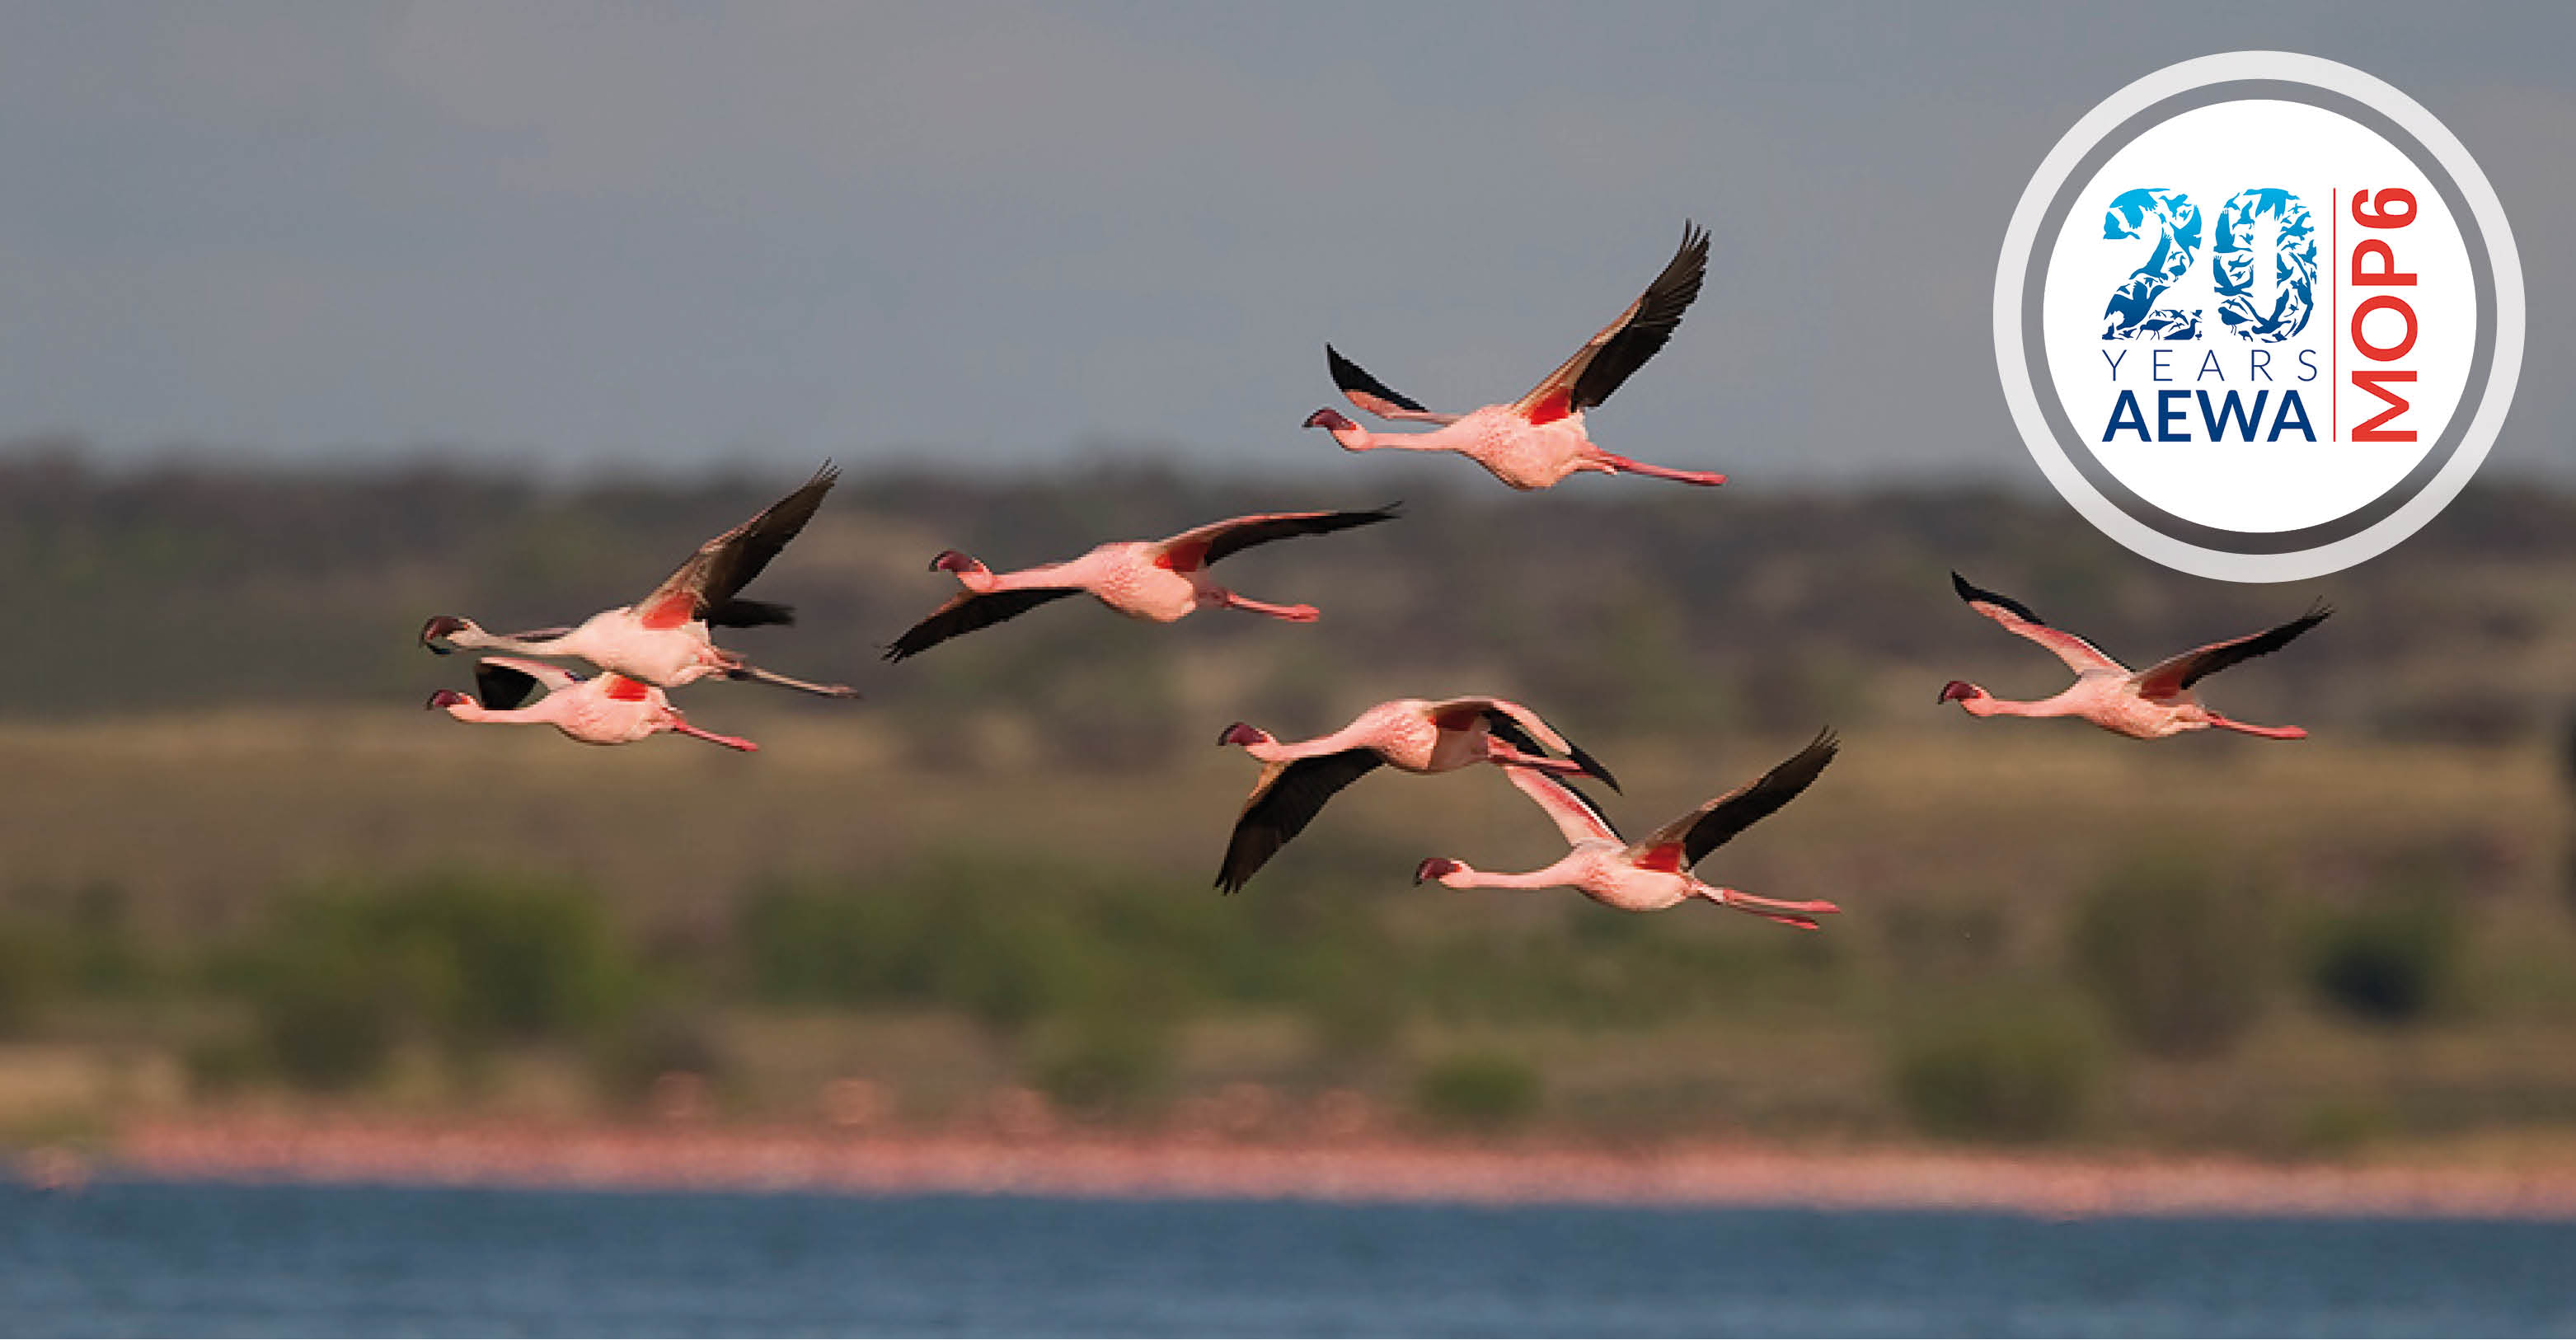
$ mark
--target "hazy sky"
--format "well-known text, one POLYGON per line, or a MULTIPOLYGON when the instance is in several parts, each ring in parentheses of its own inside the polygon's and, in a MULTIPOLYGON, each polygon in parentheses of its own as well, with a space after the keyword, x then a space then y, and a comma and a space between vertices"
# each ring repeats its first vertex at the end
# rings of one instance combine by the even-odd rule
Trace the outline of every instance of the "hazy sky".
POLYGON ((1686 216, 1715 230, 1709 286, 1669 349, 1591 419, 1614 450, 1764 480, 2032 474, 1997 392, 1987 312, 2003 225, 2039 158, 2090 105, 2152 68, 2223 49, 2286 47, 2353 63, 2400 86, 2445 120, 2481 161, 2510 211, 2528 276, 2531 321, 2523 384, 2496 463, 2576 475, 2569 423, 2576 347, 2576 7, 2213 5, 1674 6, 1315 3, 1253 7, 941 5, 74 5, 0 8, 0 438, 73 431, 117 453, 189 444, 356 461, 438 444, 685 469, 731 459, 931 457, 988 466, 1060 459, 1099 441, 1148 442, 1255 469, 1339 460, 1300 420, 1333 398, 1319 347, 1327 338, 1398 386, 1448 408, 1514 397, 1624 304, 1667 257, 1686 216))

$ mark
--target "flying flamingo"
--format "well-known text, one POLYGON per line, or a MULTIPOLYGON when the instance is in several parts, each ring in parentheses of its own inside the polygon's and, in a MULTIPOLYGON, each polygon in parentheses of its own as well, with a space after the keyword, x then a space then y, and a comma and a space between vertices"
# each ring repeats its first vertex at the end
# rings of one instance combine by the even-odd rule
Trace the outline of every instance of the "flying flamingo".
POLYGON ((457 720, 480 723, 545 723, 578 742, 603 746, 632 743, 662 732, 674 732, 746 752, 759 748, 753 741, 705 731, 689 725, 660 689, 614 672, 587 679, 569 670, 545 662, 493 656, 479 661, 474 674, 480 698, 444 688, 432 694, 424 707, 445 710, 457 720), (528 701, 539 686, 547 692, 532 705, 528 701))
POLYGON ((1328 364, 1335 383, 1356 407, 1382 419, 1433 424, 1431 432, 1390 435, 1367 430, 1332 408, 1318 410, 1303 426, 1324 428, 1346 450, 1394 449, 1456 452, 1476 461, 1513 489, 1547 489, 1574 472, 1630 473, 1706 486, 1724 484, 1725 475, 1653 466, 1602 450, 1590 441, 1584 428, 1584 411, 1604 402, 1624 381, 1664 346, 1701 288, 1710 240, 1706 230, 1686 224, 1681 245, 1664 270, 1628 308, 1526 395, 1508 405, 1490 405, 1463 415, 1439 414, 1381 382, 1327 345, 1328 364))
POLYGON ((1658 911, 1697 897, 1802 929, 1817 930, 1816 916, 1840 911, 1831 901, 1777 901, 1702 882, 1690 870, 1714 849, 1787 803, 1810 785, 1835 755, 1838 742, 1828 729, 1800 752, 1751 783, 1710 801, 1664 826, 1642 842, 1628 843, 1588 797, 1553 776, 1516 765, 1504 768, 1514 784, 1546 810, 1572 848, 1556 863, 1524 874, 1486 873, 1451 858, 1429 857, 1416 868, 1415 883, 1433 878, 1452 889, 1572 887, 1597 902, 1626 911, 1658 911))
POLYGON ((1282 606, 1251 600, 1212 582, 1206 567, 1250 547, 1297 536, 1324 534, 1391 520, 1400 515, 1398 504, 1367 511, 1313 512, 1250 515, 1213 523, 1162 540, 1106 543, 1073 560, 998 575, 962 552, 947 549, 933 559, 930 570, 952 572, 966 588, 896 640, 885 652, 885 659, 897 662, 951 638, 1007 620, 1046 602, 1087 591, 1106 606, 1130 617, 1169 624, 1202 607, 1234 608, 1293 622, 1314 622, 1319 612, 1310 605, 1282 606))
POLYGON ((804 528, 839 475, 828 462, 803 486, 749 520, 705 544, 641 602, 595 614, 579 625, 492 635, 468 618, 436 615, 422 627, 421 643, 434 653, 446 655, 450 647, 583 659, 603 670, 665 688, 676 688, 709 676, 758 681, 836 698, 857 698, 857 691, 846 686, 817 684, 773 673, 713 644, 710 628, 792 624, 794 612, 790 606, 741 598, 737 595, 804 528))
POLYGON ((2298 726, 2263 727, 2231 719, 2202 704, 2192 689, 2200 679, 2243 661, 2278 650, 2331 615, 2331 608, 2319 604, 2301 617, 2258 633, 2206 645, 2134 673, 2078 636, 2049 625, 2019 601, 1976 587, 1953 571, 1953 587, 1970 608, 2052 651, 2077 674, 2076 683, 2054 697, 2030 702, 1998 699, 1976 684, 1952 679, 1942 690, 1939 702, 1957 701, 1971 716, 2080 717, 2108 731, 2145 740, 2216 727, 2273 739, 2302 739, 2308 733, 2298 726))
POLYGON ((1239 745, 1266 765, 1235 823, 1216 884, 1229 893, 1239 890, 1281 847, 1300 833, 1334 794, 1383 763, 1414 773, 1448 772, 1484 761, 1592 776, 1618 790, 1609 771, 1525 706, 1495 697, 1465 697, 1436 702, 1416 699, 1393 700, 1367 709, 1339 732, 1287 745, 1257 728, 1237 721, 1220 736, 1219 745, 1239 745), (1548 757, 1549 750, 1569 757, 1548 757))

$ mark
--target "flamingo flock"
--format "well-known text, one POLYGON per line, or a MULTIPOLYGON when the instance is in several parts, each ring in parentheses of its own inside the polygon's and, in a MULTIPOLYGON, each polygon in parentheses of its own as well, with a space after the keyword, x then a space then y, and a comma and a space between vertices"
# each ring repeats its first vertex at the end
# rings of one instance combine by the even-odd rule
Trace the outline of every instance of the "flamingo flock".
MULTIPOLYGON (((1342 791, 1381 767, 1425 776, 1492 766, 1545 813, 1569 848, 1556 862, 1521 874, 1483 871, 1451 856, 1421 860, 1412 880, 1451 888, 1570 888, 1611 909, 1652 912, 1699 900, 1809 931, 1840 908, 1832 901, 1774 899, 1703 881, 1694 871, 1715 850, 1812 787, 1841 749, 1830 727, 1781 764, 1631 842, 1571 779, 1585 776, 1620 791, 1610 771, 1530 707, 1496 696, 1382 701, 1333 733, 1290 743, 1238 720, 1217 741, 1241 749, 1262 767, 1232 826, 1214 884, 1238 892, 1342 791)), ((781 675, 715 643, 715 630, 793 624, 792 608, 741 594, 813 519, 840 476, 828 462, 809 481, 747 521, 708 541, 639 601, 566 625, 498 635, 457 614, 430 617, 418 639, 431 653, 486 652, 473 669, 474 694, 440 688, 426 705, 470 724, 543 724, 582 744, 623 746, 667 732, 750 753, 757 743, 693 726, 669 695, 707 680, 756 682, 835 699, 856 699, 856 689, 781 675), (550 662, 579 659, 598 670, 589 677, 550 662)), ((1330 379, 1354 408, 1384 421, 1430 425, 1416 433, 1371 432, 1329 407, 1306 419, 1347 451, 1408 450, 1461 454, 1515 490, 1545 490, 1578 473, 1626 474, 1705 487, 1724 484, 1726 475, 1650 465, 1595 445, 1584 420, 1671 340, 1705 281, 1710 235, 1688 224, 1676 253, 1637 299, 1520 399, 1456 415, 1433 412, 1326 345, 1330 379)), ((1395 504, 1368 510, 1272 512, 1223 519, 1158 540, 1108 541, 1075 558, 1001 573, 953 548, 930 561, 963 588, 884 647, 893 663, 1079 593, 1130 619, 1169 624, 1201 609, 1232 609, 1291 624, 1317 623, 1317 607, 1255 600, 1213 580, 1211 566, 1253 546, 1383 524, 1402 516, 1395 504)), ((2075 684, 2044 700, 2008 701, 1967 680, 1950 680, 1938 697, 1974 716, 2075 716, 2117 734, 2148 740, 2214 728, 2274 739, 2303 739, 2304 729, 2239 722, 2202 703, 2194 687, 2210 674, 2282 648, 2330 616, 2324 605, 2262 632, 2206 645, 2135 672, 2017 602, 1951 573, 1952 589, 1973 610, 2056 654, 2076 676, 2075 684)))

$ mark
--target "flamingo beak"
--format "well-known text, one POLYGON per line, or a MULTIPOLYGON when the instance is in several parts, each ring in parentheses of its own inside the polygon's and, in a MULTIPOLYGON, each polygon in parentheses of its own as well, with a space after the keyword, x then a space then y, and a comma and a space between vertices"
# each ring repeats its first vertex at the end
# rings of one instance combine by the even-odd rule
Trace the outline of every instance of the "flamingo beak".
POLYGON ((1353 421, 1333 409, 1325 408, 1317 411, 1308 418, 1302 426, 1309 429, 1319 427, 1336 431, 1356 427, 1353 421))
POLYGON ((940 571, 957 572, 970 570, 975 561, 956 549, 944 550, 933 559, 929 566, 929 571, 940 571))
POLYGON ((1972 684, 1962 680, 1952 680, 1945 685, 1937 702, 1942 703, 1965 700, 1979 696, 1982 691, 1972 684))
POLYGON ((450 689, 440 689, 430 695, 424 706, 424 710, 435 710, 461 704, 471 701, 467 694, 450 689))
POLYGON ((1425 859, 1418 865, 1412 882, 1418 886, 1429 880, 1435 880, 1460 868, 1459 862, 1446 858, 1434 857, 1425 859))
POLYGON ((437 644, 437 640, 463 630, 466 626, 465 621, 455 616, 439 615, 431 618, 424 625, 420 635, 420 640, 423 647, 438 655, 451 655, 451 649, 437 644))
POLYGON ((1217 742, 1220 746, 1236 745, 1247 746, 1266 742, 1269 738, 1267 734, 1248 724, 1239 721, 1229 726, 1220 736, 1217 742))

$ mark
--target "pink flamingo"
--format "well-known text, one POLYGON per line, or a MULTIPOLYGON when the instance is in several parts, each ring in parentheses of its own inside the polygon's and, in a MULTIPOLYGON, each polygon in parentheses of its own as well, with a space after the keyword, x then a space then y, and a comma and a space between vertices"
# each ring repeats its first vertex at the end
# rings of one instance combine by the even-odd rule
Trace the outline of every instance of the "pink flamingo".
POLYGON ((445 710, 455 719, 479 723, 544 723, 578 742, 597 745, 627 744, 667 731, 748 752, 759 749, 753 741, 705 731, 689 725, 660 689, 614 672, 587 679, 561 667, 538 661, 493 656, 478 661, 474 678, 481 699, 448 688, 433 692, 424 707, 445 710), (531 706, 527 700, 541 685, 547 692, 531 706))
POLYGON ((1334 794, 1383 763, 1413 773, 1441 773, 1485 762, 1593 776, 1618 790, 1618 784, 1599 762, 1560 735, 1530 708, 1497 697, 1462 697, 1439 702, 1401 698, 1369 708, 1340 731, 1289 745, 1248 724, 1235 722, 1220 736, 1219 745, 1238 745, 1266 765, 1236 822, 1215 884, 1229 893, 1239 890, 1283 845, 1300 833, 1334 794))
POLYGON ((1706 855, 1805 790, 1835 756, 1838 741, 1826 730, 1808 746, 1755 781, 1708 802, 1664 826, 1642 842, 1628 843, 1589 798, 1557 778, 1525 767, 1506 766, 1510 779, 1550 815, 1571 847, 1568 855, 1553 864, 1525 874, 1485 873, 1451 858, 1432 857, 1417 866, 1415 884, 1434 879, 1452 889, 1573 887, 1598 903, 1626 911, 1660 911, 1696 897, 1802 929, 1817 930, 1816 916, 1841 910, 1828 901, 1778 901, 1703 882, 1690 872, 1706 855))
POLYGON ((1530 392, 1509 405, 1490 405, 1461 416, 1436 413, 1381 382, 1327 345, 1328 364, 1335 383, 1356 407, 1382 419, 1434 424, 1434 430, 1416 434, 1382 434, 1365 429, 1330 407, 1315 412, 1303 426, 1324 428, 1346 450, 1394 449, 1456 452, 1476 461, 1513 489, 1547 489, 1574 472, 1631 473, 1705 486, 1723 485, 1726 475, 1653 466, 1602 450, 1588 439, 1583 411, 1602 403, 1667 342, 1701 287, 1707 262, 1708 232, 1686 223, 1682 244, 1666 267, 1638 299, 1530 392))
POLYGON ((966 589, 902 635, 884 652, 887 661, 901 660, 951 638, 1007 620, 1046 602, 1087 591, 1107 607, 1132 618, 1171 623, 1202 607, 1234 608, 1293 622, 1314 622, 1319 612, 1311 605, 1280 606, 1250 599, 1214 583, 1206 574, 1207 566, 1250 547, 1297 536, 1324 534, 1391 520, 1399 515, 1400 504, 1371 510, 1248 515, 1213 523, 1162 540, 1106 543, 1073 560, 998 575, 962 552, 947 549, 933 559, 930 570, 952 572, 966 589))
POLYGON ((639 603, 595 614, 579 625, 493 635, 469 619, 448 615, 433 616, 422 628, 421 643, 442 656, 452 647, 582 659, 606 671, 665 688, 676 688, 712 675, 763 682, 839 699, 859 696, 849 686, 812 683, 773 673, 713 644, 711 628, 794 623, 790 606, 739 598, 738 593, 806 526, 839 476, 828 462, 806 484, 741 525, 708 542, 639 603))
POLYGON ((2019 601, 1976 587, 1953 571, 1953 587, 1970 608, 2054 652, 2077 676, 2076 683, 2057 695, 2038 701, 2002 700, 1967 680, 1948 681, 1938 701, 1957 701, 1971 716, 2079 717, 2109 731, 2143 740, 2216 727, 2272 739, 2303 739, 2304 728, 2260 726, 2228 718, 2200 702, 2192 688, 2200 679, 2243 661, 2277 650, 2329 617, 2331 609, 2319 603, 2303 616, 2258 633, 2203 646, 2134 672, 2079 637, 2049 625, 2019 601))

